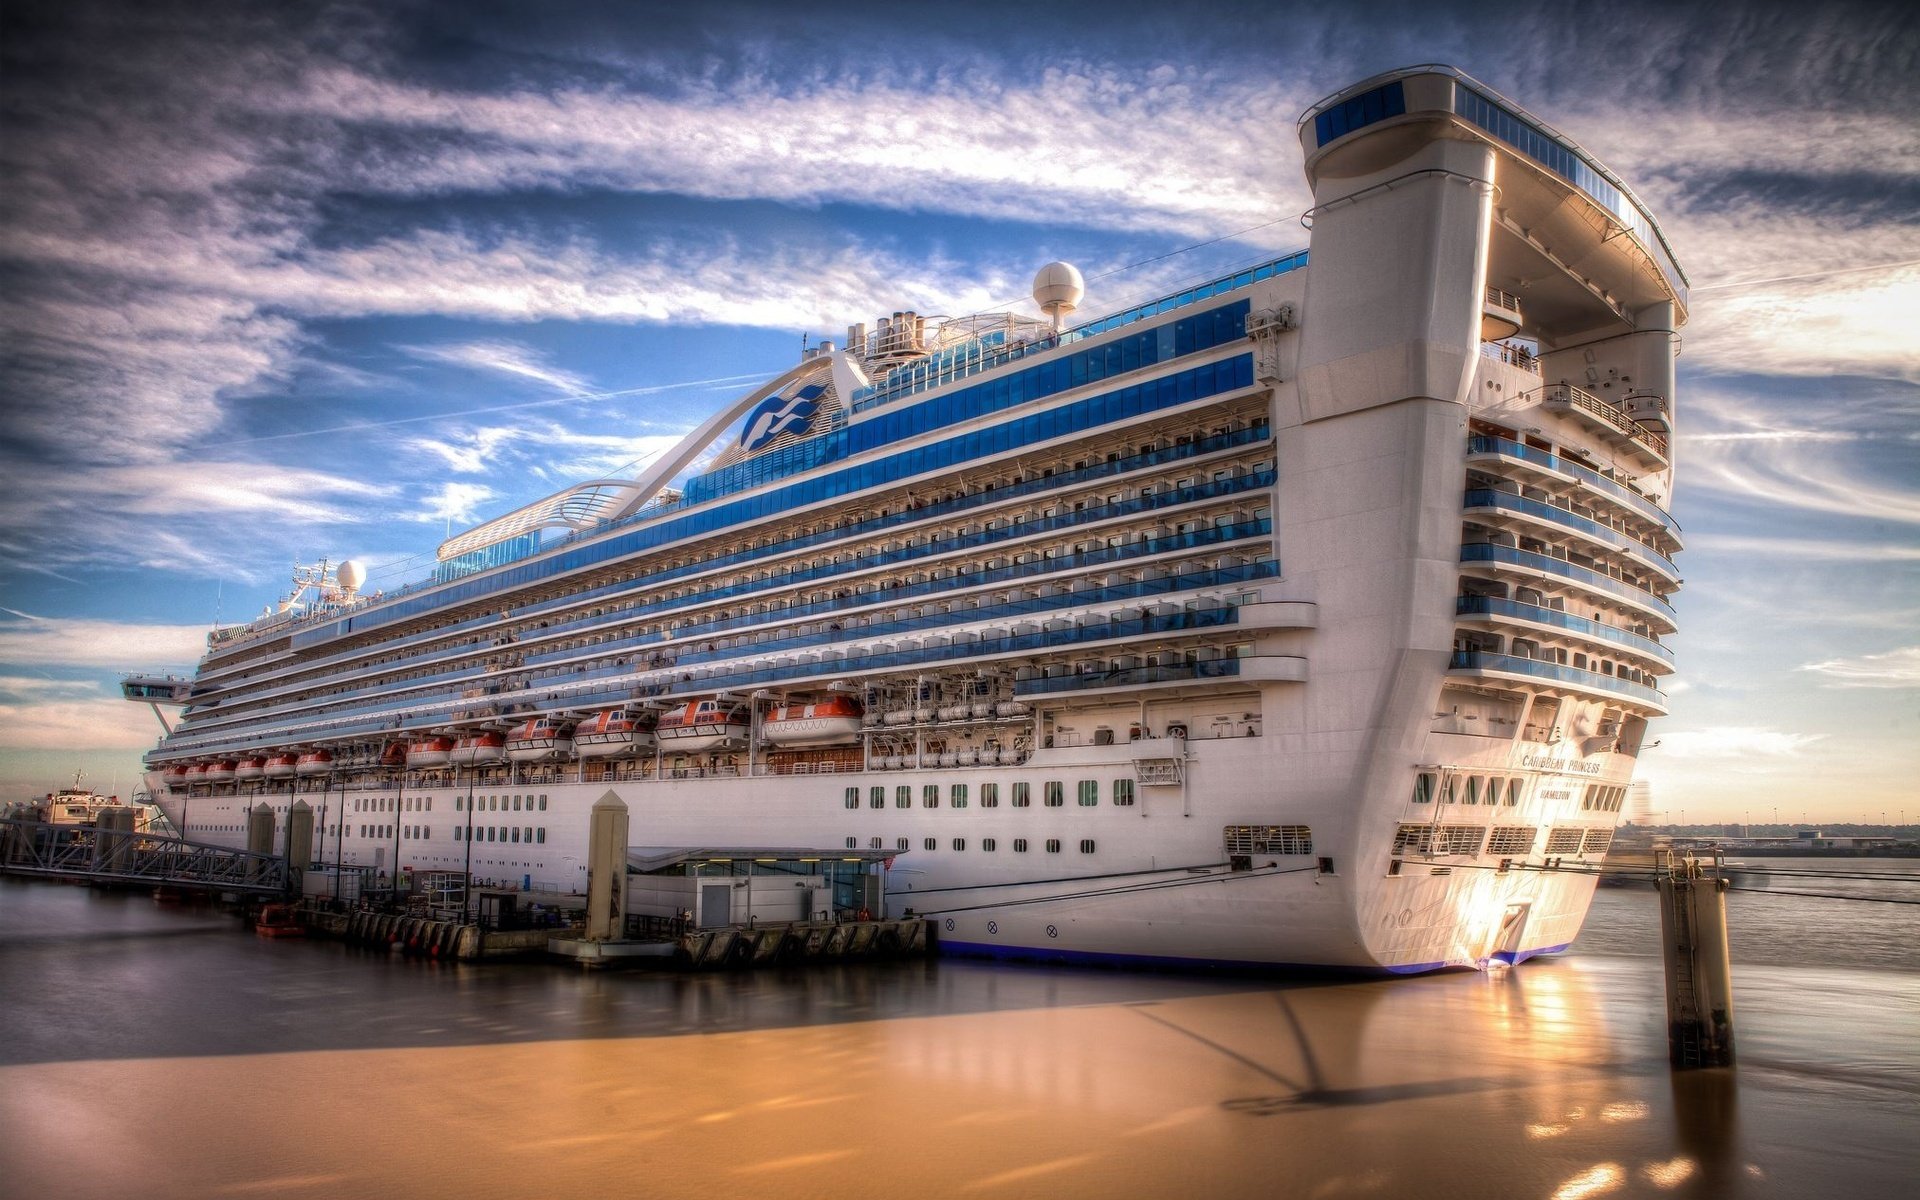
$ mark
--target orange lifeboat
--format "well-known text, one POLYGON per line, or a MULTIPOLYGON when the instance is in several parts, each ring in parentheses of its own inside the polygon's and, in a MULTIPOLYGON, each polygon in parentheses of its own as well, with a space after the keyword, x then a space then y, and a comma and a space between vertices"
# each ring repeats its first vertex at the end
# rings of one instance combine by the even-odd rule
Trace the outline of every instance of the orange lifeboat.
POLYGON ((234 778, 239 781, 255 781, 265 777, 265 769, 266 759, 261 755, 239 759, 236 765, 234 778))
POLYGON ((457 766, 492 766, 505 761, 505 736, 497 732, 485 732, 462 737, 455 742, 449 757, 450 764, 457 766))
POLYGON ((207 775, 209 764, 202 762, 189 764, 184 770, 183 781, 186 785, 201 784, 208 782, 207 775))
POLYGON ((238 767, 238 761, 229 759, 221 759, 208 764, 204 777, 205 781, 211 783, 231 782, 235 779, 238 767))
POLYGON ((635 757, 653 753, 656 743, 654 731, 658 717, 649 709, 612 709, 600 713, 577 728, 574 737, 577 754, 583 759, 635 757))
POLYGON ((304 777, 325 774, 332 770, 333 756, 329 751, 322 749, 313 749, 297 755, 295 770, 297 774, 304 777))
POLYGON ((282 750, 267 757, 264 766, 265 778, 282 780, 292 778, 298 773, 299 755, 282 750))
POLYGON ((837 695, 815 704, 775 707, 761 725, 761 738, 773 746, 799 748, 851 743, 858 740, 862 726, 863 708, 860 702, 851 696, 837 695))
POLYGON ((405 765, 411 769, 438 768, 448 766, 454 743, 452 739, 444 736, 432 736, 408 743, 405 753, 405 765))
POLYGON ((744 703, 716 700, 693 701, 660 717, 655 731, 661 748, 666 753, 696 753, 705 751, 738 749, 746 745, 749 723, 747 707, 744 703))
POLYGON ((162 773, 164 781, 169 790, 184 790, 188 784, 188 767, 184 765, 167 766, 162 773))
POLYGON ((571 725, 551 717, 536 717, 525 722, 513 730, 506 738, 505 745, 507 757, 514 762, 532 762, 555 761, 571 757, 573 752, 573 729, 571 725))

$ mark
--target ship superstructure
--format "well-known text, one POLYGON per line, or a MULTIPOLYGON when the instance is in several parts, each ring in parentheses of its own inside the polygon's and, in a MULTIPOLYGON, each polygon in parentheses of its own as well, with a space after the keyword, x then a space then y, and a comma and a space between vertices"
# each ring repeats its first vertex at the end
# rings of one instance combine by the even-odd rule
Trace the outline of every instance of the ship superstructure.
POLYGON ((1314 196, 1308 248, 1085 324, 1062 322, 1080 299, 1078 273, 1054 263, 1035 282, 1046 322, 1001 314, 939 324, 902 311, 827 343, 725 408, 637 479, 592 480, 448 540, 433 580, 383 596, 336 588, 321 605, 213 634, 178 724, 148 757, 163 804, 190 837, 244 839, 250 806, 319 808, 327 859, 581 889, 589 805, 612 788, 645 845, 708 848, 700 870, 730 874, 725 847, 802 846, 894 855, 883 905, 934 916, 945 948, 1017 956, 1413 970, 1521 958, 1571 943, 1591 896, 1592 878, 1531 868, 1603 858, 1648 720, 1664 713, 1679 533, 1670 515, 1673 355, 1687 284, 1644 206, 1578 146, 1456 70, 1421 66, 1363 82, 1313 107, 1298 125, 1314 196))

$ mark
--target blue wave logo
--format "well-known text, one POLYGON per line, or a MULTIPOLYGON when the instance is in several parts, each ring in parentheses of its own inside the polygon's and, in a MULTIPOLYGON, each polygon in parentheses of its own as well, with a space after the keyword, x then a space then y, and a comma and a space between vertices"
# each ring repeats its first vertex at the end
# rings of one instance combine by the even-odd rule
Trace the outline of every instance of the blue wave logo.
POLYGON ((826 384, 814 383, 804 386, 790 396, 775 395, 762 402, 747 419, 741 433, 740 444, 744 450, 751 452, 760 448, 783 433, 803 433, 809 426, 819 407, 818 399, 826 390, 826 384))

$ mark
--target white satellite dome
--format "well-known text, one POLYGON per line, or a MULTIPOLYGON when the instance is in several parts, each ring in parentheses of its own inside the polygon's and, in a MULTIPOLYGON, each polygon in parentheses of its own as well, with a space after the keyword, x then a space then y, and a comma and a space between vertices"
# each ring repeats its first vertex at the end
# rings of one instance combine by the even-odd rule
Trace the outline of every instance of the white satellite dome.
POLYGON ((1057 329, 1065 315, 1075 310, 1085 293, 1085 282, 1079 270, 1069 263, 1056 261, 1043 266, 1034 278, 1032 295, 1041 310, 1053 318, 1057 329))
POLYGON ((342 562, 336 570, 335 580, 339 588, 345 593, 350 596, 357 592, 366 580, 366 570, 363 564, 356 560, 349 559, 342 562))

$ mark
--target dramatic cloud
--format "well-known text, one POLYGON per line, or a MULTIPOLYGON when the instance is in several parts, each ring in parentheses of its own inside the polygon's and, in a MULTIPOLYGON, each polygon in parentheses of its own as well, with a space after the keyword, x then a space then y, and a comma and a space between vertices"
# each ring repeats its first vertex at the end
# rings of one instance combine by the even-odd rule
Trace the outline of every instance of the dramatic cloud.
POLYGON ((28 697, 23 703, 0 697, 0 749, 17 752, 45 750, 56 747, 70 756, 97 750, 144 752, 154 746, 159 729, 150 713, 115 696, 106 695, 98 688, 90 688, 91 697, 61 698, 28 697))
MULTIPOLYGON (((8 609, 0 609, 0 663, 21 666, 121 669, 188 669, 206 651, 207 625, 138 624, 71 618, 40 617, 8 609)), ((48 686, 68 687, 63 681, 48 681, 48 686)))
POLYGON ((1833 659, 1804 665, 1799 669, 1822 677, 1823 686, 1841 688, 1869 688, 1882 689, 1920 687, 1920 646, 1910 646, 1883 653, 1833 659))
POLYGON ((584 377, 552 365, 530 347, 510 342, 497 340, 449 345, 404 347, 407 353, 425 360, 447 363, 541 384, 570 395, 578 395, 590 389, 584 377))
POLYGON ((476 520, 479 507, 497 496, 493 488, 478 484, 458 482, 446 482, 438 490, 424 498, 424 508, 408 516, 411 520, 434 523, 447 522, 464 525, 476 520))
POLYGON ((1697 730, 1663 731, 1659 734, 1660 754, 1665 758, 1679 760, 1718 760, 1785 759, 1796 758, 1823 739, 1824 735, 1776 731, 1770 728, 1748 727, 1718 727, 1697 730))

